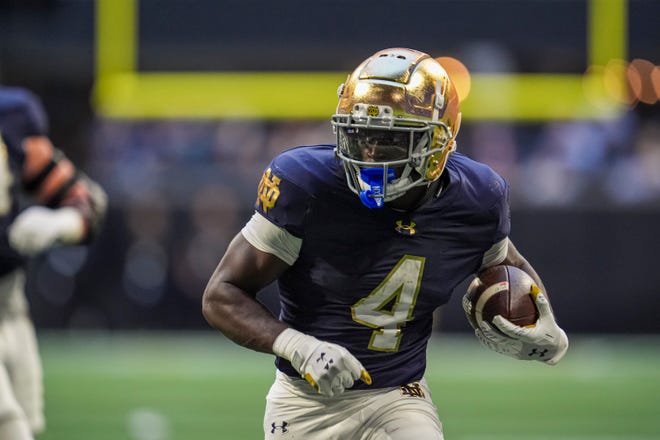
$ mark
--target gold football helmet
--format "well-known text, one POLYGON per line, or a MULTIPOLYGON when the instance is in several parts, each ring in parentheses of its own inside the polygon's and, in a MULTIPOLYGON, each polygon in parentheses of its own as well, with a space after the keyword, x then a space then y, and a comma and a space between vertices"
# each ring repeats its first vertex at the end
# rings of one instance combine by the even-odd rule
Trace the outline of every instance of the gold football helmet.
POLYGON ((337 139, 336 154, 342 160, 350 189, 357 194, 365 205, 371 208, 382 207, 384 202, 396 199, 414 187, 429 184, 439 178, 443 171, 449 154, 456 149, 455 139, 460 126, 459 97, 453 84, 445 70, 435 59, 424 53, 411 49, 393 48, 380 51, 362 62, 338 89, 339 101, 336 112, 332 117, 332 123, 337 139))

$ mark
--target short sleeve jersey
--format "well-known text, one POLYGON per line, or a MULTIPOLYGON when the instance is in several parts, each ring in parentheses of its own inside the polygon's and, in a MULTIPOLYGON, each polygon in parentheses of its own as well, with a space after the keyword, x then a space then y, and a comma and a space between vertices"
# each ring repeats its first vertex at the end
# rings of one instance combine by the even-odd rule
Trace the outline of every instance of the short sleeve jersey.
MULTIPOLYGON (((458 153, 451 154, 446 166, 447 180, 442 192, 411 212, 397 211, 389 208, 369 209, 347 187, 341 162, 335 156, 331 145, 296 147, 277 156, 265 172, 259 187, 255 210, 267 219, 303 241, 298 259, 278 280, 281 307, 280 318, 298 330, 324 340, 343 345, 361 361, 373 379, 372 388, 399 386, 421 378, 426 368, 426 346, 432 330, 433 310, 448 301, 455 287, 479 268, 484 254, 492 245, 508 236, 510 227, 507 183, 487 166, 458 153)), ((292 376, 299 376, 287 360, 278 357, 276 364, 280 370, 292 376)), ((367 387, 359 381, 354 388, 367 387)))

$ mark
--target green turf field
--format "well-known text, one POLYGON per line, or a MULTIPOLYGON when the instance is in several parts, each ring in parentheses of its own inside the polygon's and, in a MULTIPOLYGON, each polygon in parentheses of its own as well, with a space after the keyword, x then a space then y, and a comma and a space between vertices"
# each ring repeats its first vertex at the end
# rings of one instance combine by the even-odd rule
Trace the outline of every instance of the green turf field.
MULTIPOLYGON (((90 335, 39 333, 44 363, 48 429, 38 440, 237 440, 262 438, 261 421, 265 395, 274 375, 271 357, 241 349, 213 333, 90 335)), ((550 367, 536 363, 517 362, 482 349, 472 337, 435 335, 429 351, 428 379, 444 425, 446 440, 611 440, 615 439, 640 440, 660 439, 660 337, 623 337, 572 338, 572 348, 559 366, 550 367)))

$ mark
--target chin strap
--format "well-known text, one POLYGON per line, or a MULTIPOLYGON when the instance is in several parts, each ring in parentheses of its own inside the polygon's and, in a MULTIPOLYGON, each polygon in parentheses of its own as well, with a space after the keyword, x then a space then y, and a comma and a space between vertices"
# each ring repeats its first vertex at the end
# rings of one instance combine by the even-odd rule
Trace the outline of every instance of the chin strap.
MULTIPOLYGON (((384 204, 383 182, 384 168, 364 168, 360 170, 360 178, 370 188, 360 191, 359 197, 362 203, 369 208, 381 208, 384 204)), ((387 183, 391 183, 396 177, 393 169, 388 168, 387 177, 387 183)))

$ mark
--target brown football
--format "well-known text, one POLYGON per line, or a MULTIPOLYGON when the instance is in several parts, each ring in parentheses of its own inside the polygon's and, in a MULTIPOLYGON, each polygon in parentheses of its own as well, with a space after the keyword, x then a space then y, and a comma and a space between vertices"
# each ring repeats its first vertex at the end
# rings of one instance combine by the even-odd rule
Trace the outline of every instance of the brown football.
POLYGON ((492 323, 493 316, 500 315, 517 325, 522 326, 533 325, 537 320, 539 315, 531 292, 535 282, 527 273, 516 267, 505 265, 498 265, 480 272, 470 284, 463 299, 467 318, 473 328, 477 328, 482 321, 492 323))

